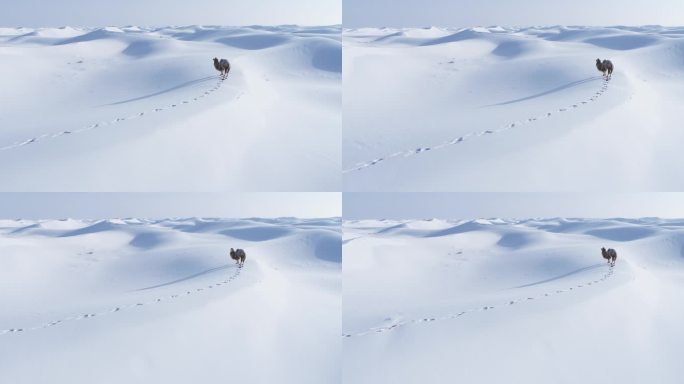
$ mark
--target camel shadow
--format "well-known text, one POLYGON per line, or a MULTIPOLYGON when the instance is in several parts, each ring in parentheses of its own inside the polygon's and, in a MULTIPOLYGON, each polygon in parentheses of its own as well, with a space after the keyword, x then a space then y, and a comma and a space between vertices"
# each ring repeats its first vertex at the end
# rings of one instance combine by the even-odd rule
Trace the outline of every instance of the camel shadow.
POLYGON ((481 107, 490 107, 507 105, 525 101, 541 97, 573 87, 594 81, 603 79, 603 76, 594 76, 588 78, 568 83, 549 90, 528 96, 494 104, 490 104, 481 107))
POLYGON ((514 287, 515 288, 523 288, 537 285, 557 280, 567 277, 571 275, 602 267, 606 263, 598 263, 593 265, 581 268, 564 274, 547 279, 527 284, 514 287))
POLYGON ((146 99, 174 91, 179 89, 213 80, 218 78, 215 76, 209 76, 185 82, 163 90, 149 94, 133 98, 123 100, 107 104, 99 105, 102 106, 110 106, 123 104, 146 99))
POLYGON ((203 275, 222 270, 232 267, 235 263, 230 263, 225 265, 205 270, 182 278, 167 282, 155 285, 137 289, 133 291, 143 291, 175 284, 181 282, 189 280, 203 275))

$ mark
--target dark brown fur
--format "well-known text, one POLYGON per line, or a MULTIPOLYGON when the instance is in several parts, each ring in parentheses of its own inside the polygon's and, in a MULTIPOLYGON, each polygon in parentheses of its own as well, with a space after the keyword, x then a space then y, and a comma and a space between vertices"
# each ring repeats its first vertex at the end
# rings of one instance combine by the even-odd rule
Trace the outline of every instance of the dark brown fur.
POLYGON ((601 60, 597 58, 596 61, 596 65, 597 69, 603 73, 603 76, 611 77, 612 75, 613 69, 613 65, 611 61, 609 60, 605 60, 601 61, 601 60))
POLYGON ((611 266, 614 266, 616 261, 617 255, 616 251, 614 249, 610 248, 606 250, 606 248, 602 247, 601 250, 603 258, 606 259, 611 266))
POLYGON ((223 59, 219 60, 218 58, 213 58, 213 61, 215 69, 220 72, 220 75, 221 79, 225 79, 227 76, 230 70, 230 65, 228 61, 229 60, 223 59))
POLYGON ((243 249, 239 249, 235 250, 231 247, 230 254, 231 259, 235 260, 237 264, 241 267, 243 266, 246 259, 246 254, 244 250, 243 249))

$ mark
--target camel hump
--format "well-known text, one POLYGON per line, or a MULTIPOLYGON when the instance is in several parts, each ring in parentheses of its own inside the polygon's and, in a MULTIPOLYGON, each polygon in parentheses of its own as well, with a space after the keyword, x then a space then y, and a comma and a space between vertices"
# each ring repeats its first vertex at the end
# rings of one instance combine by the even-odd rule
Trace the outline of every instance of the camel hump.
POLYGON ((220 66, 226 70, 229 71, 230 69, 230 64, 228 60, 226 59, 221 59, 220 62, 220 66))

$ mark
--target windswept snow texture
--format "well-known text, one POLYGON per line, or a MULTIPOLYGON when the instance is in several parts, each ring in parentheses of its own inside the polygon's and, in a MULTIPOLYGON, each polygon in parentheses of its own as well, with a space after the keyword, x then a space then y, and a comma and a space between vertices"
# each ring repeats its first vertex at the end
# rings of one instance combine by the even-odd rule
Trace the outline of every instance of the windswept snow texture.
POLYGON ((541 191, 635 190, 644 191, 684 190, 684 179, 679 177, 684 161, 681 105, 684 98, 684 27, 553 27, 506 28, 500 27, 458 29, 424 28, 389 29, 364 28, 344 30, 343 169, 345 190, 354 191, 541 191), (605 81, 595 66, 596 58, 612 60, 615 68, 611 81, 605 81))
POLYGON ((341 187, 341 27, 258 27, 189 26, 157 28, 129 27, 85 28, 0 28, 0 191, 17 191, 336 191, 341 187), (229 59, 231 70, 226 80, 221 82, 211 60, 215 57, 229 59))
POLYGON ((174 219, 158 220, 124 219, 92 221, 76 220, 0 220, 0 375, 2 383, 229 383, 339 383, 341 371, 341 219, 254 219, 174 219), (243 248, 248 256, 242 269, 227 255, 230 248, 243 248))
POLYGON ((343 224, 343 376, 346 383, 607 383, 681 382, 681 361, 679 352, 684 339, 684 220, 644 219, 555 219, 448 221, 350 221, 343 224), (612 269, 602 257, 600 247, 615 248, 619 257, 612 269))

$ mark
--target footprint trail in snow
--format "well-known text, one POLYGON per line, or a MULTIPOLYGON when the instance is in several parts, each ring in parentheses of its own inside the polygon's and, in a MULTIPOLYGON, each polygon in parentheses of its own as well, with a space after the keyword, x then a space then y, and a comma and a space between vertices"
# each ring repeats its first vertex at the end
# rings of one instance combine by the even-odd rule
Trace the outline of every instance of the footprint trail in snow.
POLYGON ((563 289, 559 289, 535 295, 518 298, 494 305, 485 305, 459 311, 454 313, 436 317, 425 317, 417 319, 399 321, 391 325, 372 328, 364 331, 353 333, 343 333, 342 337, 347 338, 364 336, 374 334, 385 333, 409 325, 414 325, 431 323, 437 321, 450 320, 459 318, 469 313, 489 311, 521 303, 545 298, 598 284, 606 280, 612 276, 615 268, 610 266, 608 272, 600 278, 570 287, 563 289))
POLYGON ((66 322, 76 321, 104 316, 130 309, 137 308, 154 304, 173 300, 198 293, 228 284, 239 276, 242 268, 238 267, 234 273, 222 281, 211 284, 201 287, 186 290, 182 292, 152 299, 147 301, 141 301, 130 304, 118 306, 104 310, 93 312, 89 312, 70 316, 57 320, 30 327, 23 328, 19 327, 4 329, 0 329, 0 335, 24 333, 28 331, 33 331, 48 328, 59 325, 66 322))
MULTIPOLYGON (((192 98, 183 100, 178 102, 140 112, 124 117, 118 117, 112 120, 106 121, 102 121, 85 126, 80 128, 53 133, 47 133, 8 145, 0 147, 0 151, 10 150, 21 147, 41 141, 57 138, 65 135, 69 135, 81 133, 95 129, 110 127, 122 122, 137 119, 156 113, 171 110, 190 103, 196 102, 210 95, 220 89, 224 81, 220 79, 215 86, 192 98)), ((240 94, 236 97, 239 98, 240 94)))
POLYGON ((552 112, 547 112, 537 116, 528 118, 522 121, 513 122, 496 129, 468 133, 433 146, 419 147, 413 149, 396 152, 370 161, 359 163, 352 167, 341 171, 345 174, 356 171, 361 171, 370 167, 394 158, 415 156, 415 155, 444 148, 480 137, 494 134, 525 126, 545 119, 553 116, 555 112, 564 112, 575 109, 594 101, 603 94, 607 90, 610 79, 604 79, 601 88, 589 98, 580 102, 558 109, 552 112))

